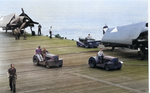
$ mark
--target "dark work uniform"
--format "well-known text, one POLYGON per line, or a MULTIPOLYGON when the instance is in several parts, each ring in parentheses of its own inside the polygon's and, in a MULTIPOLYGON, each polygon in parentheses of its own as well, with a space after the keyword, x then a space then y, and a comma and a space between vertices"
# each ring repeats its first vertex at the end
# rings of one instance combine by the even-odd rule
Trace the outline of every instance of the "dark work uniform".
POLYGON ((40 37, 41 33, 41 27, 43 26, 39 25, 38 28, 38 34, 40 37))
POLYGON ((14 68, 10 68, 9 70, 8 68, 9 78, 9 85, 11 89, 11 91, 12 89, 14 93, 16 90, 15 86, 16 84, 16 77, 17 77, 16 73, 16 69, 14 68), (13 84, 13 85, 12 86, 12 84, 13 84))
POLYGON ((20 30, 21 29, 17 28, 17 32, 18 40, 20 39, 20 30))
POLYGON ((50 32, 50 38, 52 38, 52 31, 50 29, 49 34, 50 32))

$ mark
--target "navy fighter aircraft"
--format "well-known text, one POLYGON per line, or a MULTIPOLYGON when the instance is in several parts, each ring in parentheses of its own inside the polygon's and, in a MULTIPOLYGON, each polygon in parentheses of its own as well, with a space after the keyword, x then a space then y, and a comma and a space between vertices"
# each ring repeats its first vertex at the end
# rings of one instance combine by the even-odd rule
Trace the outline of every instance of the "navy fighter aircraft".
POLYGON ((112 51, 115 47, 123 47, 133 49, 140 49, 140 50, 137 55, 138 59, 144 59, 146 54, 148 54, 148 23, 144 22, 139 22, 141 23, 136 23, 128 25, 115 27, 116 28, 108 28, 108 26, 104 26, 103 29, 103 34, 104 34, 102 38, 102 41, 101 41, 105 47, 112 47, 112 51))
POLYGON ((20 30, 29 26, 30 27, 34 27, 34 24, 38 24, 38 22, 34 22, 26 13, 25 15, 23 8, 22 9, 22 13, 18 16, 14 14, 16 13, 11 14, 6 16, 0 17, 0 26, 4 31, 5 29, 7 33, 7 30, 12 30, 12 31, 18 27, 20 28, 20 30))

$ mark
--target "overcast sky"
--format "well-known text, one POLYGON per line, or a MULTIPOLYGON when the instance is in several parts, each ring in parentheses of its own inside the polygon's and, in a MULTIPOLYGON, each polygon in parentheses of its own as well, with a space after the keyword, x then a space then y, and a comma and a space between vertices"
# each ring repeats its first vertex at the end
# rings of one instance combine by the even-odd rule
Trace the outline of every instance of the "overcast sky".
MULTIPOLYGON (((5 15, 2 13, 7 13, 16 12, 20 13, 20 8, 22 8, 23 7, 28 13, 30 9, 30 11, 33 15, 37 15, 38 17, 42 17, 47 14, 53 15, 57 15, 52 17, 58 17, 67 17, 69 18, 81 16, 88 17, 93 17, 104 16, 104 20, 105 19, 106 19, 105 17, 116 17, 116 15, 127 15, 128 17, 133 16, 138 16, 143 14, 147 14, 148 10, 148 0, 0 0, 1 1, 0 6, 0 15, 5 15)), ((148 17, 147 15, 143 15, 143 17, 138 19, 148 20, 144 17, 148 17)))
POLYGON ((9 14, 13 13, 20 14, 21 12, 21 8, 24 8, 25 13, 27 13, 33 20, 37 21, 43 25, 43 29, 47 29, 48 26, 48 29, 50 25, 55 26, 55 30, 59 30, 60 31, 64 29, 88 30, 92 30, 97 31, 99 30, 106 24, 111 27, 117 26, 119 25, 123 25, 140 22, 144 21, 148 22, 148 0, 0 0, 0 16, 8 15, 9 14))

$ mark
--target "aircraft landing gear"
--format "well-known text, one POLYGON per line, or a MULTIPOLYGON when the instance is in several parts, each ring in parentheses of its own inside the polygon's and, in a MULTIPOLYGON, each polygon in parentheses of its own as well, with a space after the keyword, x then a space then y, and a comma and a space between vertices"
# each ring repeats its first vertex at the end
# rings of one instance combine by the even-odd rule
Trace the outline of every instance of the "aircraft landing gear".
POLYGON ((146 56, 147 53, 148 55, 148 50, 147 52, 146 47, 142 46, 141 45, 140 50, 139 52, 138 50, 137 57, 139 60, 144 60, 146 56))
POLYGON ((7 27, 5 32, 6 34, 7 32, 7 27))
POLYGON ((112 51, 116 48, 113 46, 111 50, 112 51))
POLYGON ((137 57, 139 60, 143 60, 145 58, 145 54, 141 51, 138 51, 137 56, 137 57))

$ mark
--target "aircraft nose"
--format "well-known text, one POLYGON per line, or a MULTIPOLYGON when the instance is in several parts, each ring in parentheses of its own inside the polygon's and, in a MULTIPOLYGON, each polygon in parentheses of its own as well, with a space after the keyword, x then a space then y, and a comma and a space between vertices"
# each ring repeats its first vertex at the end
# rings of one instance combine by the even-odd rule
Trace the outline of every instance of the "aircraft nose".
POLYGON ((29 20, 27 19, 24 21, 29 22, 29 20))

